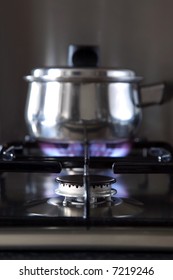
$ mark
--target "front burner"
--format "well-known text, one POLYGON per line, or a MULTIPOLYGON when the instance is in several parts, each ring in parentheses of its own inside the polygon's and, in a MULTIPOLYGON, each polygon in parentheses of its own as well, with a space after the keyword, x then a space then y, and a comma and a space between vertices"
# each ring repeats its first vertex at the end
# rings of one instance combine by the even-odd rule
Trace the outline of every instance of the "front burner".
MULTIPOLYGON (((64 205, 67 205, 67 203, 80 204, 78 203, 82 204, 84 203, 84 199, 85 191, 83 180, 83 176, 82 174, 80 175, 69 175, 58 177, 57 176, 56 180, 59 184, 59 186, 56 191, 56 195, 57 194, 64 197, 64 205)), ((110 200, 112 195, 116 193, 116 189, 112 189, 112 184, 116 183, 116 179, 111 177, 99 175, 90 175, 89 177, 90 189, 90 202, 93 203, 97 203, 110 200)))

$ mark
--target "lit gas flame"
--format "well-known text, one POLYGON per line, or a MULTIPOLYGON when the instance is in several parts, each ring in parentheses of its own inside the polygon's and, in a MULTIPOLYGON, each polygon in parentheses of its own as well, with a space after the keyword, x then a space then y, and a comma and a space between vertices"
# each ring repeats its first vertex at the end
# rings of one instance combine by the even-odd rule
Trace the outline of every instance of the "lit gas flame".
POLYGON ((92 143, 90 147, 90 155, 94 157, 123 157, 127 156, 130 151, 130 145, 129 143, 117 144, 99 143, 92 143))
MULTIPOLYGON (((124 157, 128 155, 131 149, 131 145, 127 142, 119 144, 115 143, 99 142, 91 142, 89 146, 89 152, 90 156, 95 157, 124 157)), ((80 157, 84 155, 84 146, 80 143, 76 142, 74 143, 57 143, 59 144, 53 143, 40 143, 40 146, 42 151, 44 155, 49 156, 59 157, 64 156, 71 157, 75 156, 80 157)))
POLYGON ((57 157, 66 156, 72 157, 73 156, 82 156, 83 154, 83 146, 79 143, 60 144, 49 143, 40 143, 41 150, 43 151, 44 155, 49 156, 57 157))

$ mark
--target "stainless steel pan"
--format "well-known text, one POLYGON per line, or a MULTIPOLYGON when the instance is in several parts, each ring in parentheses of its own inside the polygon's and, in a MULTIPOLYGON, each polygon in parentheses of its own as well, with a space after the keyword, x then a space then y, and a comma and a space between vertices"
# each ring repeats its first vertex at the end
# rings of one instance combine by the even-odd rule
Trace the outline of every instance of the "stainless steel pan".
MULTIPOLYGON (((106 68, 79 68, 67 67, 65 68, 51 68, 33 69, 31 75, 24 78, 29 82, 28 95, 26 106, 26 121, 31 135, 40 139, 48 139, 53 141, 62 140, 83 140, 86 134, 88 139, 112 139, 120 141, 134 136, 141 122, 142 117, 141 102, 141 89, 138 84, 143 78, 137 77, 132 70, 126 70, 106 68)), ((162 97, 164 87, 162 84, 149 89, 159 93, 159 101, 162 97)))

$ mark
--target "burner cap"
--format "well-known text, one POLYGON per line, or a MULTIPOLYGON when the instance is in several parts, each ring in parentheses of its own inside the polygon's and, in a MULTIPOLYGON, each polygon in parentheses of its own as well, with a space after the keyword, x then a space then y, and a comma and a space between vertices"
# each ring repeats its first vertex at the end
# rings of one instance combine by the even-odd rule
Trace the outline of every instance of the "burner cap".
MULTIPOLYGON (((116 182, 116 179, 108 176, 96 175, 89 175, 89 179, 91 187, 92 186, 99 186, 112 184, 116 182)), ((79 186, 83 186, 83 175, 67 175, 65 176, 61 176, 56 178, 56 181, 62 184, 67 184, 79 186)))

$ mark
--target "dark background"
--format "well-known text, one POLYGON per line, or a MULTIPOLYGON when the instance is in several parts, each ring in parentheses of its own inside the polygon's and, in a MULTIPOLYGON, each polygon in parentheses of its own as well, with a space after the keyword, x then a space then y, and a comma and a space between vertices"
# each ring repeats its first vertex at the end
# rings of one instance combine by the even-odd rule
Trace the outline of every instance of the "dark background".
MULTIPOLYGON (((144 83, 148 84, 165 81, 173 82, 173 0, 147 0, 143 1, 135 0, 62 0, 32 0, 28 1, 18 0, 13 1, 7 0, 0 0, 0 113, 0 142, 23 138, 27 131, 24 119, 24 110, 27 91, 27 85, 22 76, 29 74, 31 69, 35 67, 50 66, 64 66, 67 62, 67 52, 69 44, 92 44, 100 46, 101 62, 101 66, 107 66, 133 69, 139 75, 144 76, 144 83)), ((173 112, 173 101, 161 107, 156 107, 144 109, 143 116, 143 122, 138 135, 147 137, 153 140, 165 140, 173 143, 173 126, 172 122, 173 112)))

